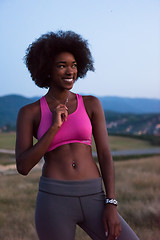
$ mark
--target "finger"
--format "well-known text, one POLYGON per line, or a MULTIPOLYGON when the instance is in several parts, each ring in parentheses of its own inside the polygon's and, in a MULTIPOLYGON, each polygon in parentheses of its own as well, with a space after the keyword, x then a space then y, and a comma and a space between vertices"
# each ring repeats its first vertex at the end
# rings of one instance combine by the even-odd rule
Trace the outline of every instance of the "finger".
POLYGON ((103 220, 105 232, 106 237, 108 237, 108 226, 105 219, 103 220))
POLYGON ((105 236, 108 237, 108 231, 105 231, 105 236))
POLYGON ((67 117, 68 115, 68 108, 67 107, 63 105, 63 106, 58 105, 55 110, 57 114, 61 115, 63 112, 67 117))
POLYGON ((115 235, 114 226, 113 224, 110 224, 108 230, 108 239, 106 240, 114 240, 115 239, 115 235))
POLYGON ((62 114, 65 115, 67 118, 68 114, 68 108, 62 107, 60 107, 56 109, 57 114, 61 114, 60 115, 62 114), (63 113, 64 113, 65 114, 63 114, 63 113))
POLYGON ((117 240, 121 232, 121 227, 120 223, 119 223, 115 225, 115 232, 114 230, 115 234, 115 239, 117 236, 117 240))
POLYGON ((65 119, 65 114, 63 113, 61 113, 61 120, 64 122, 66 118, 65 119))
POLYGON ((61 115, 62 121, 66 121, 68 116, 68 111, 67 110, 63 110, 61 113, 61 115))
POLYGON ((67 116, 63 113, 62 112, 61 117, 62 122, 67 121, 67 116))
POLYGON ((67 110, 63 108, 64 109, 61 108, 56 109, 53 113, 53 118, 54 120, 52 121, 56 122, 54 121, 59 122, 57 123, 61 125, 65 120, 66 122, 68 115, 68 111, 67 110))
POLYGON ((56 108, 58 109, 62 109, 63 108, 67 110, 68 110, 67 106, 63 104, 59 104, 59 106, 58 104, 56 108))
POLYGON ((120 224, 115 224, 117 225, 110 225, 109 228, 109 232, 108 239, 106 240, 114 240, 118 239, 119 236, 121 231, 121 227, 120 224))

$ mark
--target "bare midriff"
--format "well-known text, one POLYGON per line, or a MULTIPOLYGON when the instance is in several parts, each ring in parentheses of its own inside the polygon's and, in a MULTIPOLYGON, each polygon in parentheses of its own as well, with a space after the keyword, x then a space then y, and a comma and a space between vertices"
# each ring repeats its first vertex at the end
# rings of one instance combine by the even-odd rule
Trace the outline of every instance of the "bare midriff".
POLYGON ((96 164, 92 156, 92 153, 91 146, 85 144, 79 143, 72 143, 70 144, 66 144, 59 147, 45 154, 44 158, 45 162, 43 168, 42 175, 45 177, 51 178, 59 180, 83 180, 92 179, 100 177, 100 173, 96 164))

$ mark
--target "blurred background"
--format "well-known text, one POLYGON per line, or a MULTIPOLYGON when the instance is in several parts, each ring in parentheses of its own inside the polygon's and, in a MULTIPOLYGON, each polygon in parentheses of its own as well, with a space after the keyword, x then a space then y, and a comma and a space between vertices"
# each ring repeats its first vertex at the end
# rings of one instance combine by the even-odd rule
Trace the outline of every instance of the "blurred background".
POLYGON ((43 94, 47 91, 40 89, 34 85, 22 60, 27 46, 42 34, 49 31, 64 30, 72 30, 82 35, 89 42, 95 63, 95 73, 88 73, 87 77, 83 80, 78 81, 75 85, 74 91, 87 94, 89 93, 101 96, 116 96, 131 97, 160 98, 160 36, 160 4, 159 0, 118 0, 102 0, 98 1, 94 0, 79 0, 75 1, 71 0, 67 1, 43 0, 0 0, 0 30, 1 34, 0 41, 1 50, 0 59, 0 67, 2 87, 0 89, 0 96, 8 94, 20 94, 29 97, 38 96, 43 94))

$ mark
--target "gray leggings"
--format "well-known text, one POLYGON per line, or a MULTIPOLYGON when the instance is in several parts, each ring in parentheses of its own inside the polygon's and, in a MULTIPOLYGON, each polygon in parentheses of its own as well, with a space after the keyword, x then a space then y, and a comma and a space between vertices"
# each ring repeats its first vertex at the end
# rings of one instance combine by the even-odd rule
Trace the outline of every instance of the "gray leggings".
MULTIPOLYGON (((102 186, 102 179, 100 178, 88 180, 78 181, 74 181, 66 180, 68 181, 55 180, 43 177, 41 177, 39 184, 39 190, 37 198, 35 217, 36 229, 40 240, 75 240, 75 234, 76 224, 80 226, 93 240, 107 240, 102 220, 102 216, 104 208, 104 201, 105 197, 104 192, 102 186)), ((138 238, 132 230, 124 220, 120 217, 121 224, 122 230, 121 234, 117 240, 138 240, 138 238)))

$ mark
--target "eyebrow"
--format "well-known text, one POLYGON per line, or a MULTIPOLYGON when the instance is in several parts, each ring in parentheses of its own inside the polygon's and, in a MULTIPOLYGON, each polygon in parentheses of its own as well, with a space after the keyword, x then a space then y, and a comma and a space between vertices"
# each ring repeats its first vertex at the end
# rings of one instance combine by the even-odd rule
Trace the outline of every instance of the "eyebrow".
MULTIPOLYGON (((60 61, 55 63, 58 63, 56 64, 63 63, 64 63, 65 65, 66 61, 60 61)), ((72 63, 78 63, 76 61, 72 61, 72 63)))

